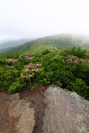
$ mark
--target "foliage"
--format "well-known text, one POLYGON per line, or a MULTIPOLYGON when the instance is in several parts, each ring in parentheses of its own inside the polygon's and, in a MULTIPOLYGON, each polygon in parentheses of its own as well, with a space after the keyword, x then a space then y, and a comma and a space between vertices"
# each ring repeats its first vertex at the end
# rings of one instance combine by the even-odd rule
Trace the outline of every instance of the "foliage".
POLYGON ((65 56, 72 55, 76 56, 80 58, 85 58, 86 49, 82 50, 79 46, 79 48, 74 47, 70 49, 64 49, 63 52, 62 50, 60 54, 65 56))
POLYGON ((47 49, 43 51, 42 54, 44 55, 49 53, 51 52, 47 49))
POLYGON ((75 47, 69 50, 67 49, 59 53, 60 52, 52 52, 47 49, 45 50, 41 53, 37 53, 33 54, 29 53, 27 55, 23 55, 19 53, 7 54, 2 54, 0 57, 0 88, 2 91, 7 90, 8 90, 10 94, 12 94, 22 90, 26 88, 24 87, 30 86, 30 89, 33 90, 37 87, 40 86, 44 86, 52 84, 55 84, 63 88, 66 88, 72 91, 74 91, 86 99, 89 99, 89 81, 88 83, 89 75, 89 64, 88 57, 89 53, 85 50, 82 50, 79 48, 76 49, 75 47), (79 59, 82 57, 84 59, 79 59))
POLYGON ((84 98, 89 100, 89 86, 87 86, 85 82, 81 79, 76 78, 76 81, 74 82, 69 85, 68 84, 66 88, 69 90, 74 91, 76 92, 84 98))
POLYGON ((24 90, 24 87, 26 87, 26 83, 25 82, 21 83, 18 79, 18 81, 13 82, 11 86, 10 86, 8 90, 10 94, 13 94, 19 91, 24 90))

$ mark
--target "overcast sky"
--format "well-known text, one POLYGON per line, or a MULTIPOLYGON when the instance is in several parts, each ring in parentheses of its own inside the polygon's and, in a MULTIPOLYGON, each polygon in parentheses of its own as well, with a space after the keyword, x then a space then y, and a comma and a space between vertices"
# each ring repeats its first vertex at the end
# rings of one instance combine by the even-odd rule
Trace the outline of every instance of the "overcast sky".
POLYGON ((72 33, 89 35, 89 0, 0 0, 0 41, 1 39, 12 38, 36 38, 54 34, 67 33, 72 33))

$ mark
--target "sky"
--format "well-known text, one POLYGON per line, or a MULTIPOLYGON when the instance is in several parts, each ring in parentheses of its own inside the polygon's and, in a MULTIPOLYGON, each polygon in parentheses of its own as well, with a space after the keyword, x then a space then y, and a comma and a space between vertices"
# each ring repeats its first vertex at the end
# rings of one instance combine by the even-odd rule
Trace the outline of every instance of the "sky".
POLYGON ((62 33, 66 33, 79 34, 89 35, 89 0, 0 0, 0 40, 10 38, 38 38, 50 35, 58 34, 62 33))

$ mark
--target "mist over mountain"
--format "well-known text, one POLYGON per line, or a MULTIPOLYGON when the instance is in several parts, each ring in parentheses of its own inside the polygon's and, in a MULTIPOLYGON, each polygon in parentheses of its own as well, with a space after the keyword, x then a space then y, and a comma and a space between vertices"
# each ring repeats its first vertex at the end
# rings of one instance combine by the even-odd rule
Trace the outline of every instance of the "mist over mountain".
POLYGON ((54 48, 58 49, 71 48, 75 46, 77 47, 81 47, 82 49, 87 48, 85 49, 89 50, 89 37, 84 35, 70 34, 56 34, 58 35, 53 35, 40 38, 36 39, 37 40, 31 41, 29 43, 29 41, 20 46, 15 47, 12 51, 12 49, 8 52, 15 52, 17 50, 19 52, 30 51, 30 52, 34 50, 38 52, 43 49, 43 50, 47 48, 48 49, 54 48))
POLYGON ((3 40, 1 40, 0 43, 0 53, 4 52, 8 50, 16 47, 17 46, 21 45, 26 42, 34 40, 35 39, 15 39, 13 40, 7 39, 3 40))
POLYGON ((70 36, 72 36, 72 44, 75 45, 81 45, 79 46, 89 45, 89 36, 83 35, 77 35, 75 34, 70 36))
POLYGON ((4 40, 0 40, 0 44, 6 43, 7 42, 11 40, 7 39, 2 39, 4 40))
POLYGON ((28 51, 32 53, 35 52, 33 51, 39 52, 45 49, 50 49, 48 50, 53 49, 60 50, 66 48, 71 48, 75 46, 76 48, 81 47, 82 49, 86 49, 89 50, 89 36, 83 35, 79 34, 81 35, 75 34, 63 34, 65 33, 61 34, 52 35, 40 38, 32 40, 33 39, 27 39, 15 40, 11 40, 5 43, 1 44, 0 45, 0 53, 8 51, 6 52, 16 52, 16 51, 20 52, 24 52, 28 51))
POLYGON ((9 40, 5 42, 4 41, 3 39, 3 43, 0 44, 0 47, 6 47, 4 48, 11 46, 16 45, 14 46, 19 45, 26 42, 34 40, 32 39, 19 39, 21 40, 17 39, 19 40, 9 40))

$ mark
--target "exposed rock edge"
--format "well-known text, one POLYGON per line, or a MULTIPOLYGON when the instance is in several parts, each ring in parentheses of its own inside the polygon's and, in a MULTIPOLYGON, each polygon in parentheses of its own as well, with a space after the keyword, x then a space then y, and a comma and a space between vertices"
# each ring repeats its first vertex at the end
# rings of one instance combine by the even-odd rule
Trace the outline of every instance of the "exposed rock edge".
POLYGON ((47 105, 47 107, 45 109, 45 115, 43 119, 44 126, 43 129, 43 133, 89 133, 89 101, 85 100, 80 96, 76 93, 75 92, 71 92, 65 89, 63 89, 55 85, 51 85, 45 92, 45 94, 44 94, 46 98, 45 97, 45 102, 47 105))
POLYGON ((55 85, 51 85, 42 92, 40 92, 36 90, 35 92, 29 91, 29 88, 26 92, 24 89, 23 94, 24 98, 20 98, 23 96, 19 94, 21 93, 17 93, 13 95, 9 95, 9 94, 4 92, 0 92, 0 133, 89 133, 89 101, 85 100, 80 96, 77 93, 68 91, 67 89, 63 89, 55 85))

